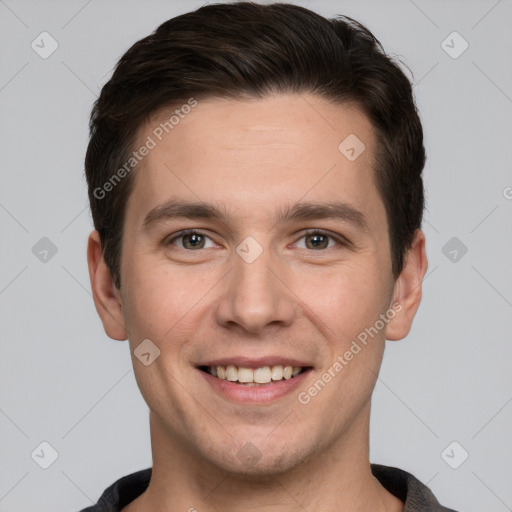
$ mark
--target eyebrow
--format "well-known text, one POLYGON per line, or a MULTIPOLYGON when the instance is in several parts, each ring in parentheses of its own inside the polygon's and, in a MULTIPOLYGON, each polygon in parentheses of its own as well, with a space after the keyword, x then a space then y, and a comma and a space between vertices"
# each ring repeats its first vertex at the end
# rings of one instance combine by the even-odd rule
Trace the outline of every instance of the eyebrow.
MULTIPOLYGON (((293 205, 287 204, 281 207, 273 216, 274 225, 299 220, 337 219, 346 222, 367 233, 369 232, 369 225, 363 213, 347 203, 337 202, 318 203, 314 202, 301 202, 293 205)), ((154 226, 167 220, 179 218, 217 220, 226 224, 229 217, 224 205, 217 206, 206 202, 193 202, 174 199, 155 207, 145 216, 141 231, 148 231, 154 226)))

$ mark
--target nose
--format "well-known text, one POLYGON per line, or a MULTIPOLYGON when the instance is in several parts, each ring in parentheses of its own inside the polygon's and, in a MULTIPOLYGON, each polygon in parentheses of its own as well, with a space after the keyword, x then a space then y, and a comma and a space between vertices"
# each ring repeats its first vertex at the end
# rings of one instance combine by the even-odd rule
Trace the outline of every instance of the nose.
POLYGON ((292 323, 296 310, 296 303, 293 292, 290 288, 289 275, 282 261, 266 247, 259 246, 257 253, 262 252, 253 260, 255 248, 254 243, 245 246, 248 251, 244 254, 244 245, 240 244, 240 252, 233 252, 232 259, 232 271, 227 274, 216 311, 217 322, 221 325, 232 329, 234 325, 249 333, 260 334, 271 326, 288 326, 292 323))

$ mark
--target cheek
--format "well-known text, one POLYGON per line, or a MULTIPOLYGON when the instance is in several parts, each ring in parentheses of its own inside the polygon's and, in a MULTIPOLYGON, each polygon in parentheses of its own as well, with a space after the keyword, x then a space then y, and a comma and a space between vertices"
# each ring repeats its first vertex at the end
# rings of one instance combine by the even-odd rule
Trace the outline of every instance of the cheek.
POLYGON ((347 262, 327 271, 323 269, 311 274, 303 273, 294 286, 297 291, 297 296, 303 300, 306 306, 305 313, 310 312, 315 322, 325 335, 326 339, 330 339, 340 349, 354 338, 361 330, 373 324, 386 307, 388 285, 379 269, 368 260, 361 259, 356 262, 347 262))
MULTIPOLYGON (((142 259, 137 266, 133 260, 130 266, 131 272, 125 279, 125 287, 123 299, 125 320, 129 333, 129 340, 136 381, 143 397, 152 411, 167 411, 175 417, 184 416, 183 403, 179 400, 169 403, 169 396, 178 397, 183 389, 173 376, 177 372, 182 372, 183 359, 180 353, 186 349, 197 325, 197 317, 201 304, 200 299, 208 288, 205 283, 202 290, 198 282, 189 281, 180 276, 179 272, 172 273, 161 264, 157 265, 142 259), (161 351, 158 356, 147 366, 138 360, 135 350, 147 338, 161 351)), ((151 357, 156 353, 150 347, 151 357)))
POLYGON ((187 313, 192 313, 194 306, 205 292, 196 278, 192 276, 188 279, 180 278, 179 270, 172 273, 162 264, 145 264, 142 260, 138 265, 135 260, 131 271, 125 278, 125 293, 122 300, 125 305, 125 318, 131 338, 154 338, 156 345, 174 328, 187 313))
MULTIPOLYGON (((316 324, 323 332, 326 342, 326 356, 318 375, 320 381, 324 378, 329 382, 326 386, 327 391, 319 393, 315 399, 318 408, 332 408, 334 403, 333 414, 337 414, 338 406, 349 414, 354 413, 365 404, 371 395, 380 366, 384 349, 385 331, 380 316, 388 310, 386 300, 389 286, 374 264, 361 265, 356 266, 347 266, 340 271, 329 276, 330 289, 313 293, 308 304, 318 317, 316 324)), ((315 388, 302 391, 316 393, 315 388)))

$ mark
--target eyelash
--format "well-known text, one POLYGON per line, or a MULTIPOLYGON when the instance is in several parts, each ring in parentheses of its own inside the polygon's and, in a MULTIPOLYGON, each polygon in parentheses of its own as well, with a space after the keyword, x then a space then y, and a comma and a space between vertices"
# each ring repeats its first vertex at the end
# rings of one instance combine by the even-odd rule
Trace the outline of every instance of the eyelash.
MULTIPOLYGON (((310 229, 304 231, 302 235, 298 240, 300 240, 305 237, 313 235, 322 235, 327 237, 335 241, 342 246, 348 246, 348 241, 339 235, 337 236, 327 231, 319 229, 310 229)), ((181 231, 164 243, 167 246, 171 245, 175 240, 191 234, 196 234, 212 239, 209 236, 199 230, 191 229, 181 231)), ((314 251, 314 249, 305 249, 310 251, 319 252, 325 251, 328 249, 332 249, 332 246, 327 248, 321 249, 318 251, 314 251)), ((189 252, 197 252, 197 251, 186 249, 182 249, 189 252)))

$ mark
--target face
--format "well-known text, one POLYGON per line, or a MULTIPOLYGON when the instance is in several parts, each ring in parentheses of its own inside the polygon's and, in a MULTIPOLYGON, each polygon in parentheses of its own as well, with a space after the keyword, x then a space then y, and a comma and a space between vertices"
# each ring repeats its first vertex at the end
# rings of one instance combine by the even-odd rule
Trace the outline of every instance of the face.
POLYGON ((118 323, 110 321, 118 314, 112 304, 102 309, 106 332, 118 340, 128 333, 137 383, 151 411, 151 419, 168 446, 182 446, 204 463, 240 473, 269 473, 288 470, 323 451, 356 438, 367 427, 370 399, 380 366, 385 338, 400 337, 411 326, 401 305, 394 305, 400 288, 393 278, 385 207, 375 185, 373 159, 376 140, 371 123, 355 106, 331 104, 313 95, 280 95, 261 100, 202 100, 160 142, 153 131, 169 114, 162 111, 140 130, 142 144, 150 136, 157 142, 136 170, 134 187, 127 205, 122 249, 118 323), (145 366, 132 352, 147 339, 151 363, 145 366))

